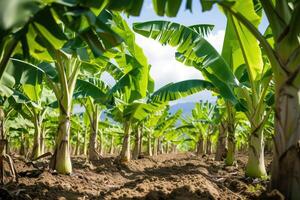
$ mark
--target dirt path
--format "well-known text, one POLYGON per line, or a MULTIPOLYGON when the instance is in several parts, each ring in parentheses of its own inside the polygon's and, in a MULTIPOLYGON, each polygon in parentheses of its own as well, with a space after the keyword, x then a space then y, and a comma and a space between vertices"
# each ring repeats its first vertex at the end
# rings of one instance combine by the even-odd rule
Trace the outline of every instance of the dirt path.
MULTIPOLYGON (((71 176, 52 174, 46 170, 39 170, 31 166, 28 166, 20 160, 16 160, 17 170, 20 176, 19 183, 10 185, 6 188, 15 199, 45 199, 49 200, 56 199, 124 199, 147 199, 151 200, 172 199, 180 200, 207 199, 255 199, 265 190, 266 182, 262 182, 258 180, 244 179, 243 170, 245 160, 238 158, 238 167, 225 167, 222 162, 214 162, 210 157, 199 158, 189 152, 185 154, 162 155, 155 157, 144 158, 125 164, 118 164, 114 158, 109 157, 93 163, 93 165, 85 163, 85 159, 78 157, 73 159, 74 172, 71 176)), ((37 166, 41 166, 47 163, 37 163, 37 166)), ((1 190, 0 196, 4 195, 5 191, 1 190)))

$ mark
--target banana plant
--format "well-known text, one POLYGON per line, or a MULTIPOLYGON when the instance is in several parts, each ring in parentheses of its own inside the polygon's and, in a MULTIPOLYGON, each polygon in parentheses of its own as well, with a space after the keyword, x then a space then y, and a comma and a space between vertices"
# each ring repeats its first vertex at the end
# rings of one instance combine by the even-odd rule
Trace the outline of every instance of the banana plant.
POLYGON ((87 117, 88 116, 90 127, 90 135, 88 151, 88 160, 96 160, 100 158, 101 154, 98 153, 96 149, 97 141, 97 137, 99 130, 98 131, 99 119, 101 111, 105 105, 106 95, 109 89, 102 81, 96 78, 91 78, 85 83, 88 87, 83 87, 83 83, 81 80, 80 84, 81 83, 79 87, 77 87, 75 93, 73 97, 77 99, 79 98, 79 102, 84 106, 87 117), (86 92, 90 89, 91 93, 87 95, 86 92), (99 95, 103 97, 99 100, 99 95), (95 88, 92 92, 91 88, 95 88), (89 89, 85 88, 89 87, 89 89), (85 95, 82 94, 84 93, 85 95))
POLYGON ((150 114, 145 118, 143 123, 145 131, 145 135, 147 139, 147 154, 150 156, 154 155, 153 154, 153 133, 156 126, 158 125, 159 121, 162 121, 167 117, 168 113, 168 108, 165 106, 161 106, 163 107, 159 108, 150 114))
MULTIPOLYGON (((273 161, 271 187, 278 190, 284 194, 287 199, 300 199, 300 194, 296 188, 299 188, 300 179, 299 178, 299 167, 294 166, 300 166, 300 159, 296 152, 299 147, 298 142, 300 137, 298 120, 299 116, 299 100, 298 96, 299 90, 299 67, 298 65, 300 56, 297 50, 300 45, 298 38, 300 32, 297 23, 297 19, 299 19, 299 13, 300 5, 298 1, 275 1, 259 1, 260 8, 265 12, 269 22, 270 31, 272 36, 268 39, 263 36, 252 22, 254 16, 248 16, 249 11, 253 13, 254 7, 252 6, 253 2, 249 1, 244 2, 238 1, 234 4, 228 4, 228 1, 222 1, 218 2, 225 12, 227 17, 230 17, 242 24, 260 43, 268 58, 274 74, 275 92, 275 152, 273 161)), ((203 10, 210 10, 213 2, 206 2, 207 6, 203 10)))
POLYGON ((144 36, 159 40, 160 43, 177 47, 176 59, 184 63, 189 66, 192 65, 202 72, 208 83, 212 85, 211 90, 222 95, 222 97, 228 101, 227 108, 230 117, 228 121, 230 129, 228 140, 229 150, 227 154, 226 164, 231 165, 233 164, 234 146, 234 125, 234 110, 233 105, 239 105, 238 100, 234 93, 234 86, 237 86, 237 80, 234 75, 229 64, 224 59, 204 38, 204 37, 212 27, 207 25, 197 25, 189 27, 186 27, 182 25, 165 21, 149 21, 151 22, 138 23, 134 24, 133 27, 134 31, 144 36))
POLYGON ((169 107, 168 106, 163 110, 163 114, 159 117, 159 119, 157 123, 153 128, 154 146, 154 155, 156 155, 159 153, 161 154, 163 152, 162 145, 165 135, 169 130, 174 128, 177 122, 181 116, 182 114, 182 110, 179 110, 174 113, 175 114, 170 115, 169 111, 169 107))
MULTIPOLYGON (((162 44, 166 43, 177 47, 178 52, 176 54, 177 59, 185 64, 194 66, 201 71, 204 75, 215 87, 219 89, 219 93, 226 99, 237 105, 242 106, 240 102, 244 102, 245 111, 252 126, 250 147, 248 164, 246 168, 246 175, 253 177, 261 177, 266 175, 263 154, 263 126, 272 110, 272 109, 265 113, 265 99, 273 73, 270 73, 268 61, 263 62, 262 54, 260 50, 259 45, 255 38, 248 32, 241 27, 238 29, 238 24, 228 20, 228 22, 223 50, 221 55, 203 38, 203 34, 199 34, 193 29, 196 27, 201 27, 201 25, 187 27, 174 23, 163 21, 157 21, 138 23, 134 25, 134 30, 144 36, 159 40, 162 44), (240 84, 234 84, 234 80, 239 80, 240 84), (232 84, 227 80, 229 76, 232 80, 232 84), (228 90, 221 89, 225 86, 228 90)), ((231 146, 228 155, 227 164, 232 163, 231 154, 233 148, 231 146)), ((257 23, 258 26, 260 17, 257 13, 257 23)), ((230 105, 228 105, 228 112, 230 109, 230 105)), ((230 138, 235 134, 230 134, 230 138)), ((232 121, 230 124, 232 130, 232 121)), ((230 133, 235 132, 231 130, 230 133)))
POLYGON ((6 123, 13 111, 14 104, 9 104, 9 100, 14 92, 13 88, 16 84, 16 80, 15 75, 18 74, 14 68, 10 68, 12 69, 8 69, 3 72, 3 76, 0 79, 0 90, 1 94, 0 99, 0 155, 0 183, 4 185, 4 180, 5 176, 4 171, 4 162, 6 161, 8 164, 13 180, 17 180, 17 173, 12 159, 9 155, 9 145, 8 140, 9 135, 7 133, 10 127, 6 127, 6 123))
MULTIPOLYGON (((32 54, 38 59, 44 61, 37 66, 33 66, 23 61, 13 59, 15 64, 31 66, 43 72, 50 87, 53 90, 58 102, 58 106, 60 111, 60 119, 56 142, 56 147, 50 163, 51 168, 56 170, 60 173, 66 174, 70 174, 72 171, 69 149, 69 140, 70 122, 72 103, 72 97, 74 92, 76 81, 81 69, 84 68, 89 69, 90 54, 97 57, 109 48, 120 44, 121 40, 119 36, 109 28, 107 20, 112 18, 111 14, 105 11, 101 12, 97 17, 93 14, 89 15, 90 11, 84 11, 83 13, 88 15, 93 24, 88 23, 88 27, 84 26, 76 35, 67 33, 74 32, 74 27, 68 27, 69 22, 69 18, 65 16, 60 16, 62 21, 67 27, 64 34, 61 29, 57 29, 58 32, 66 37, 66 34, 72 38, 68 38, 69 42, 62 47, 52 43, 51 40, 43 35, 43 29, 41 30, 37 27, 33 27, 37 34, 32 36, 39 39, 31 42, 35 44, 33 52, 43 52, 47 54, 32 54), (94 36, 88 33, 92 32, 96 28, 97 37, 103 41, 103 45, 100 44, 101 49, 99 50, 99 45, 93 49, 94 45, 89 49, 84 48, 86 43, 90 45, 92 44, 89 38, 86 42, 83 35, 90 37, 94 36), (102 27, 104 31, 99 32, 98 26, 102 27), (105 38, 102 34, 105 33, 105 38)), ((78 27, 83 26, 79 21, 72 25, 78 24, 78 27)), ((53 19, 52 24, 58 25, 58 22, 53 19)), ((78 15, 77 20, 82 18, 78 15)), ((86 17, 81 20, 87 21, 86 17)), ((76 9, 71 12, 76 12, 76 9)), ((93 66, 98 65, 93 63, 93 66)), ((63 13, 56 13, 59 15, 63 13)), ((94 41, 95 44, 98 41, 94 41)))
POLYGON ((227 130, 227 126, 226 113, 227 115, 226 109, 225 102, 222 98, 218 98, 216 103, 217 103, 218 108, 220 116, 219 117, 219 129, 217 145, 216 151, 215 158, 216 161, 220 161, 224 159, 227 155, 227 145, 226 141, 228 132, 227 130))
POLYGON ((70 34, 72 33, 79 35, 82 40, 88 45, 95 55, 99 56, 105 51, 110 48, 117 45, 121 42, 121 38, 112 31, 105 22, 107 18, 103 16, 99 17, 99 13, 103 11, 105 7, 98 3, 92 0, 85 1, 84 4, 77 0, 71 2, 67 0, 57 1, 50 1, 38 0, 36 1, 18 1, 16 2, 2 1, 0 5, 0 49, 1 53, 0 62, 0 77, 2 77, 10 58, 16 53, 22 52, 24 58, 26 59, 32 56, 44 57, 45 59, 52 60, 43 43, 39 40, 34 40, 37 35, 47 38, 48 42, 56 48, 54 49, 60 49, 68 39, 64 33, 62 27, 67 28, 70 34))
POLYGON ((202 80, 192 80, 168 85, 153 93, 154 84, 149 75, 149 65, 145 56, 142 50, 135 42, 135 36, 127 24, 118 14, 114 13, 113 18, 115 19, 112 28, 116 33, 122 37, 127 48, 122 47, 124 53, 114 59, 120 66, 124 66, 124 74, 110 90, 109 95, 113 96, 115 100, 115 107, 112 112, 116 121, 118 121, 124 124, 124 145, 120 155, 122 160, 126 161, 130 160, 130 131, 132 124, 136 121, 140 121, 146 117, 152 111, 162 103, 172 100, 175 100, 179 98, 207 88, 212 87, 212 85, 202 80), (147 94, 151 94, 151 97, 146 98, 147 94), (124 49, 128 51, 129 54, 124 52, 124 49), (194 89, 190 89, 192 85, 194 89))
POLYGON ((47 113, 48 105, 52 101, 54 101, 54 95, 51 100, 51 92, 43 87, 43 75, 41 72, 34 69, 23 69, 19 68, 15 69, 21 73, 19 76, 20 78, 18 81, 16 78, 16 84, 14 94, 12 96, 15 102, 10 101, 15 106, 15 110, 21 114, 24 118, 29 120, 33 123, 34 127, 34 138, 33 147, 30 158, 34 160, 40 156, 44 153, 43 142, 44 132, 43 126, 43 122, 47 113))

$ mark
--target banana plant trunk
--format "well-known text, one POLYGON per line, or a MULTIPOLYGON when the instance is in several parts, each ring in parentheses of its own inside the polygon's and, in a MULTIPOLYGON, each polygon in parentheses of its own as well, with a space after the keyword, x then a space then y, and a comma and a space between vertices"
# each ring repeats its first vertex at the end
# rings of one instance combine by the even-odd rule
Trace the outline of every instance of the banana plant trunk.
POLYGON ((255 125, 253 128, 252 126, 252 131, 250 137, 248 155, 248 161, 246 166, 246 170, 245 172, 246 176, 254 178, 259 178, 263 177, 267 175, 264 160, 264 151, 263 130, 260 126, 258 129, 255 125))
POLYGON ((235 130, 234 123, 232 121, 228 120, 227 123, 227 129, 228 133, 227 140, 227 151, 225 161, 225 165, 230 166, 232 166, 234 164, 235 156, 235 130))
POLYGON ((152 141, 151 136, 152 138, 151 130, 148 134, 148 138, 147 147, 148 155, 150 156, 154 155, 152 153, 152 144, 151 139, 152 141))
POLYGON ((175 154, 177 153, 177 145, 176 144, 172 144, 172 153, 175 154))
POLYGON ((169 151, 170 145, 168 141, 166 141, 166 152, 164 153, 169 154, 169 151))
POLYGON ((95 106, 95 110, 92 115, 93 115, 90 124, 90 129, 91 131, 89 141, 88 156, 88 160, 92 161, 93 160, 98 160, 99 158, 99 154, 96 149, 97 149, 96 145, 98 128, 98 120, 99 114, 97 110, 97 106, 95 106))
POLYGON ((19 141, 20 143, 20 149, 19 154, 23 156, 25 156, 25 139, 23 131, 20 136, 21 136, 19 141))
POLYGON ((200 132, 200 134, 197 144, 197 153, 196 151, 197 156, 199 156, 203 154, 204 152, 204 141, 203 136, 200 132))
POLYGON ((158 154, 158 138, 154 138, 153 151, 153 156, 157 156, 158 154))
MULTIPOLYGON (((65 174, 71 174, 72 172, 72 167, 70 155, 70 148, 69 139, 71 122, 70 121, 70 114, 68 111, 64 112, 64 109, 60 111, 59 124, 58 131, 55 148, 54 153, 51 159, 50 166, 54 171, 55 169, 58 173, 65 174)), ((61 108, 63 108, 62 106, 61 104, 61 108)))
POLYGON ((163 154, 164 152, 162 138, 160 137, 159 136, 158 141, 157 148, 158 154, 163 154))
POLYGON ((135 139, 135 143, 134 147, 133 154, 132 158, 135 160, 138 159, 139 156, 141 151, 141 132, 139 127, 137 127, 136 130, 135 139))
POLYGON ((130 142, 131 129, 131 125, 130 122, 126 121, 124 124, 124 134, 123 143, 120 155, 121 162, 129 162, 131 159, 130 142))
POLYGON ((4 125, 4 121, 5 115, 4 111, 2 107, 0 107, 0 184, 3 185, 4 183, 4 176, 5 172, 4 169, 4 160, 6 152, 5 153, 6 149, 7 141, 5 138, 4 125))
POLYGON ((80 143, 79 138, 79 131, 77 131, 76 140, 75 154, 77 157, 79 154, 80 143))
POLYGON ((33 160, 37 158, 41 155, 42 155, 41 149, 42 125, 41 117, 37 114, 36 114, 33 119, 34 127, 35 128, 34 133, 34 142, 32 151, 31 155, 31 159, 33 159, 33 160))
POLYGON ((110 151, 109 149, 110 155, 112 155, 114 154, 114 137, 112 134, 110 144, 110 151))
POLYGON ((144 125, 140 126, 140 135, 139 150, 139 155, 137 156, 142 156, 140 155, 144 152, 142 152, 143 150, 143 132, 144 134, 143 130, 143 126, 144 125))
POLYGON ((300 125, 300 89, 299 85, 292 84, 294 79, 299 80, 299 65, 298 66, 298 70, 290 75, 286 82, 276 88, 275 117, 275 133, 274 156, 272 166, 271 183, 271 187, 278 190, 285 195, 286 199, 296 200, 300 198, 300 125))
POLYGON ((105 147, 103 142, 103 138, 102 131, 100 130, 98 131, 99 135, 99 141, 98 139, 99 147, 99 155, 97 156, 101 157, 105 152, 105 147))
POLYGON ((219 129, 219 134, 217 146, 215 158, 216 161, 220 161, 223 160, 226 155, 226 124, 225 122, 221 122, 219 129))
POLYGON ((83 155, 85 155, 86 157, 87 153, 87 128, 84 132, 84 137, 83 150, 83 155))
POLYGON ((81 64, 76 57, 69 57, 60 51, 52 49, 55 56, 55 67, 58 73, 59 79, 58 83, 50 82, 50 84, 55 94, 58 104, 60 112, 58 130, 57 134, 55 147, 53 155, 50 162, 50 168, 56 171, 61 174, 72 174, 72 166, 70 152, 70 142, 69 142, 71 123, 71 119, 72 99, 77 80, 80 70, 81 64))
POLYGON ((211 141, 211 137, 210 134, 207 138, 206 143, 206 154, 210 155, 211 153, 212 145, 211 141))
POLYGON ((41 132, 40 141, 40 152, 42 156, 45 152, 45 135, 46 133, 45 128, 42 124, 41 132))

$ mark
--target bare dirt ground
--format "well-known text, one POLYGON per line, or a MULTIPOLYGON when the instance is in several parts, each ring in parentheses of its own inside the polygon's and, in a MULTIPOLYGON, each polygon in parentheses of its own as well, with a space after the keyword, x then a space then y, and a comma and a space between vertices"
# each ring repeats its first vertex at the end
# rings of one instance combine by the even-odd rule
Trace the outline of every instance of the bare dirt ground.
MULTIPOLYGON (((48 163, 44 162, 35 163, 35 167, 24 163, 21 159, 15 158, 16 167, 19 175, 19 183, 13 183, 9 184, 0 190, 0 199, 20 199, 24 200, 37 199, 45 199, 49 200, 56 199, 98 199, 102 200, 115 199, 134 199, 159 200, 172 199, 176 200, 213 199, 266 199, 268 196, 260 196, 265 192, 268 182, 266 181, 249 179, 244 177, 243 169, 245 165, 246 159, 246 155, 239 155, 236 166, 229 167, 225 167, 223 162, 219 162, 213 161, 212 156, 197 157, 193 153, 175 154, 161 155, 154 157, 147 157, 124 164, 117 163, 115 158, 111 157, 106 157, 92 164, 86 163, 85 159, 81 157, 77 157, 73 158, 73 175, 61 175, 50 173, 49 170, 41 169, 48 163)), ((267 157, 267 165, 269 164, 270 157, 267 157)), ((275 199, 271 197, 268 199, 275 199)))

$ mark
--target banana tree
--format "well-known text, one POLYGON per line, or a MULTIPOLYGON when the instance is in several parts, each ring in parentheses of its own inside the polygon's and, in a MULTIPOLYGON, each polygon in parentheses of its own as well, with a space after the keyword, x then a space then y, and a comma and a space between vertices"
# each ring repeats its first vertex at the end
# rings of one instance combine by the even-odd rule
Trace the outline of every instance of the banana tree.
MULTIPOLYGON (((130 91, 132 94, 133 91, 128 90, 129 87, 125 87, 127 90, 125 94, 124 85, 129 84, 126 80, 130 76, 131 70, 130 73, 126 74, 116 85, 112 87, 111 91, 119 91, 119 98, 115 97, 115 101, 116 105, 112 111, 112 115, 116 121, 123 122, 124 126, 125 133, 123 149, 121 152, 121 158, 124 162, 130 160, 130 131, 128 127, 132 126, 133 123, 137 121, 141 121, 147 117, 150 114, 156 110, 161 106, 163 106, 166 102, 176 100, 182 97, 190 95, 203 90, 204 89, 212 88, 214 86, 208 82, 201 80, 189 80, 176 83, 172 83, 165 86, 156 91, 147 98, 149 99, 137 99, 128 104, 126 101, 121 101, 121 98, 125 99, 125 97, 130 97, 130 91), (122 83, 123 87, 117 89, 117 87, 120 87, 120 83, 122 83)), ((138 66, 137 62, 134 66, 138 66)), ((148 73, 148 70, 144 72, 148 73)), ((138 75, 135 73, 136 77, 138 75)))
MULTIPOLYGON (((272 172, 272 188, 277 189, 285 195, 289 199, 298 199, 300 194, 296 188, 299 188, 299 177, 295 174, 299 174, 300 159, 296 152, 299 146, 297 143, 300 137, 299 132, 299 124, 297 121, 299 117, 297 110, 299 110, 299 100, 298 96, 299 88, 297 82, 299 78, 299 53, 297 50, 300 45, 298 38, 300 33, 297 23, 299 16, 299 12, 300 6, 298 1, 259 1, 255 2, 257 6, 253 6, 254 2, 250 1, 238 1, 234 2, 226 1, 219 1, 218 3, 225 12, 227 18, 231 18, 240 24, 244 29, 249 31, 253 37, 259 41, 269 60, 274 74, 275 90, 275 130, 276 134, 275 139, 275 151, 272 172), (263 10, 268 18, 271 36, 267 39, 260 32, 253 21, 256 16, 248 13, 254 13, 258 10, 263 10)), ((203 10, 210 10, 215 2, 206 1, 202 1, 203 10)))
POLYGON ((75 93, 73 97, 77 99, 79 98, 79 102, 84 106, 87 117, 88 116, 90 127, 90 135, 88 151, 88 160, 95 160, 99 159, 100 155, 97 151, 96 148, 97 136, 99 132, 98 128, 101 109, 105 104, 106 98, 106 94, 109 89, 103 82, 95 77, 96 78, 91 78, 87 81, 83 82, 83 81, 78 82, 80 83, 76 89, 75 93), (88 94, 87 91, 91 91, 88 94))
MULTIPOLYGON (((233 103, 239 106, 234 100, 239 99, 240 102, 245 102, 246 111, 248 118, 252 125, 251 142, 249 153, 249 159, 246 171, 246 175, 254 177, 260 177, 266 175, 263 156, 263 143, 262 128, 272 109, 265 113, 265 99, 272 76, 269 70, 268 60, 263 63, 262 55, 258 43, 252 35, 246 30, 238 29, 236 24, 232 21, 228 21, 224 45, 222 55, 219 55, 215 49, 203 38, 203 34, 198 34, 194 27, 201 27, 201 25, 189 27, 185 27, 179 24, 162 21, 153 21, 151 22, 138 23, 134 25, 134 30, 139 33, 147 37, 157 39, 164 44, 166 43, 177 47, 178 52, 176 54, 177 59, 185 64, 194 66, 202 72, 204 76, 216 86, 219 90, 221 95, 226 99, 231 96, 234 96, 228 104, 233 103), (226 84, 226 80, 229 76, 232 80, 232 84, 226 84), (233 83, 235 79, 240 81, 239 85, 233 83), (228 90, 221 90, 225 86, 228 90), (225 66, 225 69, 220 67, 225 66), (176 36, 180 34, 179 38, 176 36), (221 72, 227 72, 222 74, 221 72)), ((233 141, 232 136, 233 131, 232 120, 228 126, 230 130, 229 139, 230 137, 227 163, 232 163, 232 146, 233 141)), ((258 25, 260 17, 257 15, 258 25)), ((227 111, 231 110, 229 104, 227 111)))
MULTIPOLYGON (((33 54, 38 59, 46 61, 39 64, 36 68, 44 73, 47 81, 51 89, 53 90, 58 102, 58 106, 60 111, 60 119, 58 131, 58 136, 56 139, 56 147, 50 164, 51 168, 57 170, 59 173, 68 174, 72 172, 71 162, 70 158, 68 137, 69 137, 71 111, 72 105, 72 98, 77 78, 81 68, 88 68, 87 62, 91 61, 89 59, 90 52, 94 55, 98 57, 107 49, 119 44, 121 41, 120 37, 109 28, 107 20, 111 19, 112 16, 107 12, 101 12, 99 16, 92 14, 87 9, 82 13, 88 16, 91 21, 83 17, 79 16, 75 17, 79 20, 88 21, 89 26, 87 27, 79 21, 72 25, 78 24, 77 25, 82 28, 76 32, 75 37, 71 34, 68 42, 61 50, 62 45, 58 45, 44 36, 44 29, 39 29, 39 27, 33 26, 33 29, 38 33, 32 37, 40 39, 31 42, 35 44, 35 49, 32 49, 34 53, 38 51, 43 53, 37 55, 33 54), (97 43, 99 37, 104 43, 97 45, 91 44, 91 40, 83 40, 87 37, 93 37, 94 30, 95 28, 98 35, 94 43, 97 43), (85 42, 91 46, 91 49, 85 49, 85 42), (100 25, 103 28, 104 32, 97 29, 100 25), (106 34, 105 37, 100 34, 106 34), (50 65, 49 61, 52 62, 50 65)), ((67 26, 70 22, 68 17, 61 15, 63 13, 57 13, 67 28, 64 33, 61 29, 56 28, 56 32, 66 37, 65 33, 74 32, 75 27, 67 26)), ((24 61, 14 60, 15 63, 26 64, 24 61)), ((52 19, 51 23, 58 26, 58 22, 52 19)), ((76 8, 75 10, 70 13, 76 12, 76 8)))
MULTIPOLYGON (((296 62, 299 58, 296 51, 299 44, 298 38, 299 30, 297 24, 297 20, 299 17, 299 2, 291 0, 285 1, 278 0, 272 1, 256 1, 261 3, 263 9, 267 16, 274 35, 274 45, 262 36, 256 27, 243 15, 248 12, 248 5, 252 10, 251 1, 243 2, 244 8, 237 10, 233 5, 235 1, 213 1, 201 0, 203 10, 210 10, 213 4, 217 3, 229 14, 235 17, 241 23, 259 40, 261 45, 266 52, 271 63, 273 72, 275 73, 276 95, 276 123, 276 153, 274 157, 272 175, 272 187, 278 189, 282 192, 289 198, 295 199, 299 198, 299 193, 296 188, 299 188, 299 176, 293 176, 299 172, 300 167, 294 167, 299 165, 300 160, 297 156, 297 142, 299 139, 299 133, 297 124, 298 114, 292 114, 300 112, 293 112, 294 108, 299 109, 297 98, 299 87, 293 90, 294 92, 290 95, 291 92, 281 92, 284 91, 292 91, 287 88, 294 88, 291 83, 298 80, 299 71, 296 62), (289 121, 292 121, 294 125, 290 125, 289 121), (285 163, 289 163, 287 168, 285 163), (279 162, 283 160, 284 158, 285 162, 279 162), (291 62, 292 58, 295 62, 291 62), (289 73, 290 70, 294 73, 289 73)), ((153 1, 154 9, 158 15, 176 16, 182 3, 181 0, 175 2, 155 0, 153 1)), ((101 4, 107 6, 111 9, 121 9, 132 15, 139 15, 143 2, 135 3, 131 0, 126 4, 116 1, 108 3, 101 4)), ((192 1, 190 0, 185 4, 187 9, 192 10, 192 1)), ((254 8, 261 8, 260 5, 254 8)))
POLYGON ((98 160, 100 156, 96 149, 96 144, 98 132, 98 128, 100 113, 100 106, 94 103, 91 97, 88 97, 85 102, 81 103, 83 104, 85 108, 85 112, 86 112, 90 122, 90 136, 88 150, 88 159, 91 160, 98 160))
POLYGON ((47 104, 49 104, 52 100, 50 91, 43 87, 43 77, 41 72, 34 69, 24 69, 18 68, 17 70, 21 73, 20 80, 17 80, 16 84, 18 84, 12 96, 14 98, 15 104, 11 101, 15 106, 15 110, 21 114, 24 118, 29 120, 33 123, 34 127, 34 139, 33 148, 31 154, 31 159, 35 159, 44 153, 43 146, 44 146, 43 141, 44 134, 43 121, 45 117, 48 108, 47 104))
POLYGON ((48 1, 39 0, 35 1, 16 1, 18 2, 2 1, 0 4, 0 49, 1 53, 0 62, 0 77, 2 77, 10 58, 16 53, 23 52, 23 58, 27 59, 32 55, 46 58, 51 60, 48 53, 45 49, 45 46, 35 40, 36 34, 48 39, 48 42, 52 44, 56 49, 60 49, 68 38, 63 33, 63 27, 73 33, 79 35, 82 40, 88 45, 95 55, 99 56, 105 51, 110 48, 117 45, 121 42, 121 38, 114 33, 105 22, 107 18, 103 16, 99 17, 99 13, 103 11, 106 5, 101 5, 101 2, 96 3, 92 0, 85 1, 84 4, 77 0, 72 2, 67 0, 57 1, 48 1))
POLYGON ((13 108, 14 104, 12 104, 8 103, 8 99, 10 98, 13 93, 13 87, 15 86, 16 80, 14 76, 15 76, 16 72, 14 69, 9 69, 4 72, 2 77, 0 79, 0 90, 1 94, 0 99, 0 155, 0 184, 4 184, 5 173, 4 172, 4 162, 6 161, 8 164, 13 180, 17 180, 17 176, 15 167, 12 159, 8 154, 8 150, 9 148, 7 131, 5 131, 5 127, 8 131, 10 127, 6 127, 5 126, 7 121, 9 117, 13 112, 13 108))
MULTIPOLYGON (((238 85, 237 80, 230 66, 222 56, 215 50, 211 44, 205 40, 204 36, 206 36, 213 27, 210 25, 196 25, 188 27, 175 23, 164 21, 149 21, 151 22, 135 23, 133 26, 134 31, 144 36, 157 40, 163 44, 168 44, 177 48, 176 59, 181 62, 189 66, 193 66, 197 69, 201 71, 203 75, 209 83, 213 85, 212 90, 215 92, 220 94, 227 102, 227 112, 230 117, 228 121, 230 129, 229 135, 234 136, 234 107, 239 105, 238 99, 234 93, 234 87, 238 85)), ((226 164, 231 165, 233 164, 234 146, 234 137, 227 137, 231 140, 227 141, 229 146, 227 155, 229 159, 227 159, 226 164)))
POLYGON ((197 135, 198 140, 196 140, 197 145, 196 146, 196 154, 199 155, 205 153, 210 154, 211 150, 212 143, 211 142, 211 138, 215 132, 216 127, 219 122, 221 118, 219 114, 219 110, 218 106, 213 104, 209 102, 205 102, 199 101, 201 102, 196 103, 191 116, 184 119, 184 125, 192 125, 197 133, 198 137, 197 135), (206 151, 204 148, 204 142, 206 139, 206 151))
POLYGON ((143 124, 145 128, 145 132, 147 140, 147 154, 150 156, 154 155, 153 154, 153 134, 155 126, 157 125, 160 119, 164 119, 167 117, 168 113, 168 108, 165 108, 163 107, 153 112, 144 120, 143 124))
POLYGON ((159 153, 161 154, 163 151, 162 147, 162 143, 164 138, 164 135, 172 128, 174 128, 177 122, 181 116, 182 114, 182 110, 179 110, 174 113, 175 114, 170 115, 169 111, 169 107, 165 107, 167 108, 163 111, 163 113, 167 113, 161 115, 157 123, 153 128, 154 146, 154 155, 156 155, 159 153))

